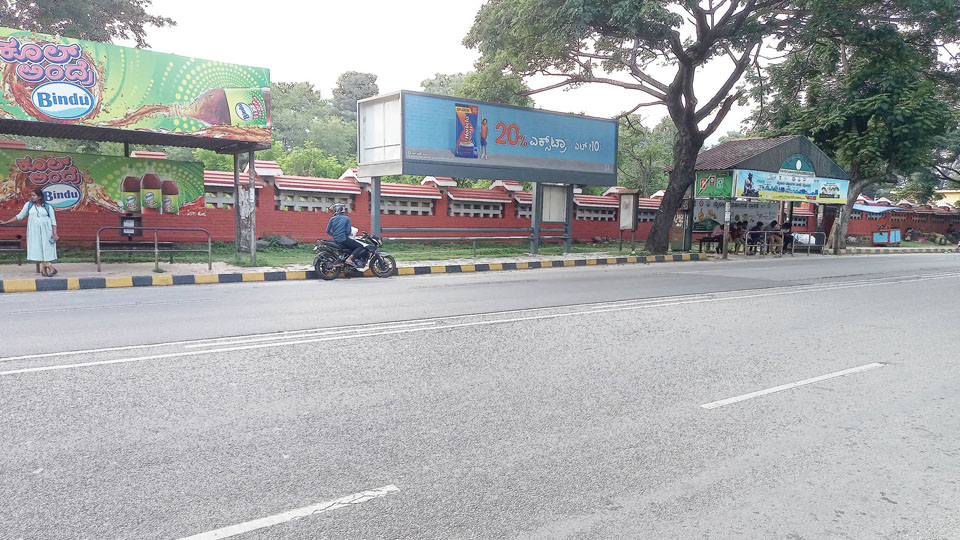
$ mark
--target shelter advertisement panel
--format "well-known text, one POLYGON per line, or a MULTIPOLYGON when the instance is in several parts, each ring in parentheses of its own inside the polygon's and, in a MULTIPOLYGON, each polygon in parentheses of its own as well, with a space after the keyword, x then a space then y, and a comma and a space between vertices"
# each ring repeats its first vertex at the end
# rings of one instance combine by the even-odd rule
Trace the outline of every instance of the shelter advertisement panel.
POLYGON ((196 215, 204 210, 203 163, 150 159, 139 159, 110 156, 12 149, 0 149, 0 209, 19 210, 29 199, 29 192, 38 187, 42 188, 46 201, 59 211, 107 212, 176 215, 196 215))
POLYGON ((734 189, 733 179, 735 171, 729 170, 723 171, 699 171, 696 173, 695 194, 696 198, 732 198, 734 189))
POLYGON ((736 196, 741 197, 756 198, 769 200, 814 202, 822 204, 846 204, 849 185, 849 181, 843 180, 822 178, 811 176, 744 170, 738 170, 736 196))
MULTIPOLYGON (((759 221, 766 223, 778 219, 779 203, 771 202, 747 201, 732 201, 731 206, 731 223, 742 221, 748 221, 751 227, 759 221)), ((694 233, 710 233, 718 224, 722 224, 726 201, 707 199, 696 199, 694 207, 694 222, 693 229, 694 233)))
POLYGON ((4 28, 0 28, 0 65, 4 87, 0 101, 0 118, 18 120, 186 135, 251 142, 270 142, 270 117, 269 70, 205 60, 4 28))
POLYGON ((616 185, 617 121, 499 105, 434 95, 402 92, 403 138, 402 168, 404 174, 416 174, 526 181, 544 181, 604 186, 616 185))

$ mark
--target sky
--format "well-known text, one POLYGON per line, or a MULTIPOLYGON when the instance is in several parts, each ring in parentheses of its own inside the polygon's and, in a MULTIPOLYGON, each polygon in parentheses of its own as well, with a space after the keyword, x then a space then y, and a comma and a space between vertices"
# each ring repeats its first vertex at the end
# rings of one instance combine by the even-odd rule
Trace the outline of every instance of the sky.
MULTIPOLYGON (((148 12, 173 18, 178 25, 168 28, 147 28, 147 41, 151 49, 162 52, 239 64, 269 68, 274 82, 309 81, 326 98, 330 98, 338 76, 347 70, 376 74, 381 94, 401 90, 421 90, 421 82, 438 74, 464 73, 472 70, 479 53, 463 46, 462 42, 485 0, 317 0, 310 2, 291 0, 154 0, 148 12)), ((588 85, 572 91, 553 90, 533 95, 536 106, 547 110, 611 117, 651 99, 644 94, 605 85, 588 85)), ((734 109, 711 139, 737 129, 748 110, 734 109)), ((663 106, 642 108, 645 126, 652 127, 667 113, 663 106)), ((705 96, 714 82, 707 75, 697 88, 705 96)), ((541 81, 529 81, 530 88, 547 85, 541 81)))

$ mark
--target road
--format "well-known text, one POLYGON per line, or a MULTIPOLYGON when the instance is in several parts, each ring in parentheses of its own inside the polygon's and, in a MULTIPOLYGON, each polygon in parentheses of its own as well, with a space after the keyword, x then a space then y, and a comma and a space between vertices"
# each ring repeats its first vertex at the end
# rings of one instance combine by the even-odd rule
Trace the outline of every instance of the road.
POLYGON ((817 256, 747 261, 574 268, 397 278, 98 290, 0 295, 0 407, 0 538, 263 539, 489 539, 675 539, 954 539, 960 537, 960 351, 960 256, 941 254, 834 258, 817 256))

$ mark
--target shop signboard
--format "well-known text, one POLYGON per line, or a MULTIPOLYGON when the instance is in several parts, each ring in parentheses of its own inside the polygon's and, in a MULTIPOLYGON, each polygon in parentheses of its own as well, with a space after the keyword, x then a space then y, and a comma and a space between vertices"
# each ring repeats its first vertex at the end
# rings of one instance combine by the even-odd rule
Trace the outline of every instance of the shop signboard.
POLYGON ((29 199, 30 192, 37 187, 42 189, 46 201, 58 211, 107 212, 167 215, 196 215, 204 210, 203 163, 152 159, 139 159, 110 156, 15 149, 0 149, 0 210, 19 210, 29 199))
POLYGON ((205 60, 4 28, 0 28, 0 66, 2 70, 3 90, 0 100, 0 118, 14 120, 186 135, 249 142, 270 143, 270 119, 269 70, 205 60))
POLYGON ((364 176, 379 176, 391 174, 409 174, 528 181, 554 182, 601 186, 616 186, 616 168, 618 124, 613 120, 486 103, 444 96, 404 91, 400 93, 361 100, 358 104, 359 175, 364 176))
POLYGON ((823 178, 801 174, 791 174, 744 170, 737 170, 736 197, 753 198, 764 200, 813 202, 823 204, 846 204, 849 185, 849 181, 843 180, 823 178))
POLYGON ((734 187, 733 183, 734 171, 730 170, 722 171, 697 171, 696 175, 695 192, 696 198, 731 198, 733 195, 734 187))
MULTIPOLYGON (((731 223, 747 221, 751 227, 759 221, 767 223, 778 219, 779 204, 775 202, 745 201, 732 201, 731 206, 731 223)), ((710 233, 718 224, 722 224, 725 205, 727 201, 707 199, 697 199, 694 204, 693 233, 710 233)))

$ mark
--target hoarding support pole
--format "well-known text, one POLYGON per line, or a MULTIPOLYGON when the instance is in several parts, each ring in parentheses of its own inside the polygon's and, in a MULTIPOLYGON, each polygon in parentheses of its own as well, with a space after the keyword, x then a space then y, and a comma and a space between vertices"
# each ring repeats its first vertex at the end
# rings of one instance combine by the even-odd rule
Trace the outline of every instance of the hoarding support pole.
POLYGON ((238 259, 241 252, 241 223, 239 199, 240 193, 240 169, 239 167, 240 157, 238 153, 234 153, 233 171, 234 175, 234 190, 233 207, 234 211, 235 231, 234 237, 236 254, 238 259))
POLYGON ((530 254, 539 254, 540 231, 542 218, 543 192, 540 182, 534 182, 533 186, 533 190, 531 224, 530 254))
POLYGON ((124 156, 129 158, 130 156, 130 150, 129 143, 125 141, 123 144, 124 156))
POLYGON ((574 184, 566 184, 566 204, 565 219, 563 251, 564 254, 569 254, 571 250, 571 246, 573 234, 573 222, 574 200, 574 184))
POLYGON ((254 152, 249 150, 248 155, 249 181, 249 205, 250 213, 249 217, 250 227, 249 233, 250 235, 250 258, 251 264, 256 265, 256 203, 255 180, 255 165, 254 152))
POLYGON ((380 208, 381 176, 373 176, 371 183, 371 214, 370 233, 375 236, 381 236, 380 208))
POLYGON ((731 208, 731 204, 728 200, 725 204, 724 215, 723 237, 722 240, 722 260, 728 260, 728 241, 730 228, 731 208))

